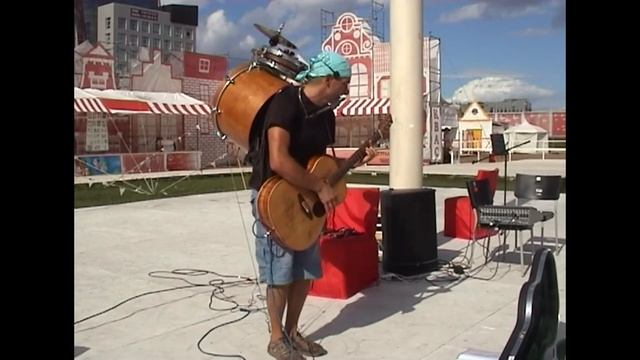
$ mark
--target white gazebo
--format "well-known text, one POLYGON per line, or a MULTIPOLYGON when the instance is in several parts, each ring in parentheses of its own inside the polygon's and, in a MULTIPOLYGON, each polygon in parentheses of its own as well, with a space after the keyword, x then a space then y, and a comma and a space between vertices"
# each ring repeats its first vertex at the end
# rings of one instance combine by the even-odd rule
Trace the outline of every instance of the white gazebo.
POLYGON ((504 136, 506 144, 508 148, 530 141, 529 143, 523 145, 513 149, 512 152, 525 153, 530 153, 539 152, 538 148, 548 148, 548 134, 547 130, 529 123, 523 115, 522 122, 518 125, 511 127, 504 131, 504 136))

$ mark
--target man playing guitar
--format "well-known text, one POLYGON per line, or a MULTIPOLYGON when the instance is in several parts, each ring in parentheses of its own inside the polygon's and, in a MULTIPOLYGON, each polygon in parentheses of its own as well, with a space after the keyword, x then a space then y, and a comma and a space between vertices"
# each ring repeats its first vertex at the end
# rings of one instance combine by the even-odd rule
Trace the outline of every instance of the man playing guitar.
MULTIPOLYGON (((259 218, 256 198, 261 187, 270 177, 277 175, 295 187, 317 194, 327 213, 338 204, 336 191, 326 180, 304 169, 312 157, 326 154, 327 146, 335 142, 335 116, 329 105, 336 103, 342 95, 348 95, 351 72, 349 63, 339 54, 332 52, 323 52, 310 60, 308 69, 299 73, 296 78, 303 86, 290 85, 275 94, 266 107, 262 129, 255 131, 250 140, 250 157, 253 167, 250 185, 252 189, 251 198, 253 214, 256 219, 256 256, 259 267, 260 281, 267 283, 267 306, 271 330, 268 353, 276 359, 304 359, 303 355, 315 357, 328 353, 322 346, 303 337, 298 331, 298 320, 308 293, 311 280, 322 277, 318 242, 303 250, 295 251, 282 246, 272 233, 268 233, 259 218), (285 307, 287 312, 284 324, 282 323, 285 307)), ((374 148, 366 147, 366 156, 356 166, 366 163, 376 156, 374 148)))

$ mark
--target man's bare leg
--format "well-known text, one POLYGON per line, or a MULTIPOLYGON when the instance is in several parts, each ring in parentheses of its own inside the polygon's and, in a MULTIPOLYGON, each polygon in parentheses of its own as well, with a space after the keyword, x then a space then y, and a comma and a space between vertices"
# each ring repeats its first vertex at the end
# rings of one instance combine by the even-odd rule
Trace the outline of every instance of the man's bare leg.
POLYGON ((287 316, 285 324, 285 332, 290 339, 294 346, 301 354, 314 357, 326 355, 328 353, 322 346, 303 337, 298 332, 298 323, 300 315, 310 287, 310 280, 301 280, 293 283, 290 288, 288 305, 287 308, 287 316))
POLYGON ((282 324, 282 320, 287 302, 290 292, 290 285, 279 286, 271 285, 267 287, 267 307, 271 329, 271 341, 275 341, 283 337, 282 324))
POLYGON ((288 297, 287 315, 285 325, 285 330, 288 335, 293 331, 297 330, 299 318, 308 293, 310 285, 310 280, 295 280, 290 286, 288 297))

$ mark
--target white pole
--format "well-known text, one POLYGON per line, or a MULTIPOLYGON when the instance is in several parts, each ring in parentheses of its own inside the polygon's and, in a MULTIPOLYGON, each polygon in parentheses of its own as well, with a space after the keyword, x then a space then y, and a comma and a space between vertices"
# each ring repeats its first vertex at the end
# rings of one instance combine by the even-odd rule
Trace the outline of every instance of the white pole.
POLYGON ((396 189, 413 189, 422 187, 422 118, 423 108, 422 91, 423 75, 422 56, 423 52, 422 9, 422 0, 395 0, 390 2, 390 33, 391 55, 391 111, 393 123, 390 130, 390 187, 396 189))

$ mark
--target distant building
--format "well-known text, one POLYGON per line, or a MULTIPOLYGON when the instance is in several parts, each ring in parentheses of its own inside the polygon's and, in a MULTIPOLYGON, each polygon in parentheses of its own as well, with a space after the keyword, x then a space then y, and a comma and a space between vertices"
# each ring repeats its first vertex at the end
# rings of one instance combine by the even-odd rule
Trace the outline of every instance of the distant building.
POLYGON ((85 41, 74 49, 74 86, 81 88, 90 88, 103 90, 108 89, 117 89, 117 84, 114 72, 114 65, 113 56, 99 43, 93 46, 89 41, 85 41))
POLYGON ((158 9, 159 0, 116 0, 118 1, 110 0, 76 0, 74 1, 79 2, 83 11, 82 18, 85 33, 85 37, 80 41, 80 43, 88 39, 94 45, 98 39, 97 23, 98 15, 98 7, 115 2, 128 5, 151 9, 158 9))
POLYGON ((542 128, 547 131, 550 139, 566 139, 566 111, 562 110, 556 111, 535 111, 513 112, 495 112, 490 114, 493 123, 502 125, 506 129, 519 125, 525 122, 542 128))
MULTIPOLYGON (((158 49, 140 48, 135 58, 128 63, 131 68, 130 74, 125 77, 116 77, 114 69, 114 58, 100 42, 94 45, 86 41, 74 48, 74 86, 81 89, 124 90, 155 92, 181 93, 215 106, 213 95, 225 82, 225 76, 228 66, 228 59, 221 56, 188 52, 171 51, 165 58, 158 49)), ((96 155, 96 150, 87 151, 87 124, 97 121, 104 123, 104 143, 97 154, 142 154, 156 151, 156 138, 173 141, 173 150, 188 153, 187 157, 201 156, 199 163, 206 167, 219 160, 229 161, 233 164, 236 157, 242 159, 244 154, 224 143, 218 136, 214 136, 215 127, 211 116, 180 113, 176 114, 173 108, 164 108, 168 111, 162 114, 118 113, 108 114, 97 109, 87 112, 76 108, 75 119, 75 135, 76 155, 96 155)), ((161 171, 166 164, 157 164, 153 171, 161 171)))
MULTIPOLYGON (((461 105, 458 111, 458 116, 462 117, 465 112, 475 104, 481 107, 484 112, 488 114, 495 129, 488 131, 487 127, 482 135, 483 139, 487 137, 487 133, 495 132, 497 127, 501 127, 502 131, 526 122, 542 128, 547 131, 550 139, 566 139, 566 111, 562 110, 532 111, 528 100, 524 99, 510 99, 502 102, 477 102, 461 105)), ((461 136, 467 136, 463 132, 461 136)), ((479 135, 475 134, 474 139, 479 135)))
MULTIPOLYGON (((478 102, 486 112, 491 113, 518 112, 528 111, 532 111, 532 107, 530 101, 526 99, 505 99, 505 100, 494 102, 478 102)), ((465 103, 461 105, 460 109, 465 109, 472 103, 465 103)))
POLYGON ((159 49, 165 54, 174 51, 184 51, 191 52, 195 51, 198 10, 198 6, 178 5, 170 5, 164 6, 159 9, 134 6, 116 3, 99 6, 97 18, 97 40, 110 50, 115 59, 115 72, 120 75, 128 74, 131 70, 128 65, 130 59, 136 59, 139 47, 159 49))

